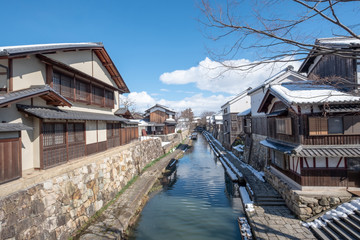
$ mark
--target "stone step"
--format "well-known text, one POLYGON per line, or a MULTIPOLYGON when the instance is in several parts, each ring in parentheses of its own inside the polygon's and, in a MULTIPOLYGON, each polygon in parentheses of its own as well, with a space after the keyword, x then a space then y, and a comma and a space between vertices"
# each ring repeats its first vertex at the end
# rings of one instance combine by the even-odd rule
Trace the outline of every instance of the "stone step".
POLYGON ((257 195, 258 198, 283 198, 279 195, 257 195))
POLYGON ((360 224, 353 220, 349 217, 345 217, 347 218, 342 218, 342 219, 344 222, 345 223, 357 231, 360 232, 360 224))
POLYGON ((360 234, 349 226, 340 221, 335 219, 334 222, 346 232, 349 233, 349 234, 357 239, 360 239, 360 234))
POLYGON ((276 198, 272 199, 268 198, 269 199, 261 199, 255 198, 255 201, 260 202, 286 202, 282 199, 274 199, 276 198))
POLYGON ((268 202, 258 201, 257 200, 256 205, 261 206, 286 206, 285 202, 277 201, 279 202, 268 202))
POLYGON ((321 226, 321 231, 322 231, 327 235, 331 237, 331 239, 337 240, 341 240, 338 236, 332 229, 327 226, 323 226, 322 228, 321 226))
POLYGON ((346 232, 341 228, 335 224, 331 222, 328 222, 327 225, 328 226, 342 238, 340 239, 352 240, 353 238, 346 232))
POLYGON ((322 231, 315 227, 311 227, 311 229, 316 237, 321 240, 330 240, 333 238, 330 238, 323 232, 322 231))

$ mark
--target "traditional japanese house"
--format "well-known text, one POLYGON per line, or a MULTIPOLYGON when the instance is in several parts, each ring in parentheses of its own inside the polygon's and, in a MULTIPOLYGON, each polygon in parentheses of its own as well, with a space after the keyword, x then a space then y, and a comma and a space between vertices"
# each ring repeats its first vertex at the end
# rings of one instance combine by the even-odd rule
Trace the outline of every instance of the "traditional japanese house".
POLYGON ((242 130, 238 128, 237 115, 240 112, 242 112, 250 107, 250 98, 248 95, 248 91, 252 88, 249 88, 236 96, 236 97, 227 102, 221 106, 223 125, 223 130, 222 145, 226 148, 230 150, 233 143, 242 130))
POLYGON ((107 149, 125 144, 137 138, 137 125, 124 118, 114 115, 115 110, 119 108, 119 94, 128 93, 129 90, 111 58, 101 43, 72 43, 68 44, 47 44, 5 47, 0 47, 0 167, 0 184, 21 177, 24 170, 45 169, 91 154, 103 151, 107 149))
POLYGON ((343 189, 347 189, 360 186, 360 96, 340 90, 334 86, 319 84, 313 81, 308 81, 303 83, 285 83, 278 85, 272 85, 266 93, 258 110, 260 112, 266 113, 268 134, 266 140, 261 141, 262 145, 268 148, 270 172, 280 177, 296 189, 307 190, 326 187, 331 187, 343 189))
POLYGON ((154 135, 165 135, 173 133, 175 133, 176 122, 174 118, 176 112, 173 110, 165 106, 158 104, 157 104, 150 108, 145 111, 145 118, 144 118, 148 123, 147 130, 147 134, 154 135))
POLYGON ((335 37, 333 38, 322 38, 315 41, 314 47, 300 67, 298 72, 306 73, 309 79, 318 79, 325 83, 336 85, 346 90, 357 88, 360 83, 360 61, 359 57, 360 41, 359 39, 350 37, 335 37))
POLYGON ((276 84, 288 82, 297 82, 307 80, 305 76, 298 73, 294 71, 292 66, 289 66, 267 79, 262 84, 255 87, 248 92, 251 100, 251 111, 249 115, 242 116, 241 119, 243 121, 244 133, 246 133, 245 138, 244 157, 244 161, 251 164, 254 167, 259 170, 263 170, 266 165, 265 159, 267 158, 267 152, 266 148, 259 144, 262 140, 266 139, 267 135, 267 119, 265 113, 261 112, 258 112, 259 107, 268 89, 271 85, 276 84))
POLYGON ((210 119, 211 123, 211 132, 214 137, 219 141, 222 142, 223 140, 223 118, 222 111, 220 111, 212 115, 210 119))

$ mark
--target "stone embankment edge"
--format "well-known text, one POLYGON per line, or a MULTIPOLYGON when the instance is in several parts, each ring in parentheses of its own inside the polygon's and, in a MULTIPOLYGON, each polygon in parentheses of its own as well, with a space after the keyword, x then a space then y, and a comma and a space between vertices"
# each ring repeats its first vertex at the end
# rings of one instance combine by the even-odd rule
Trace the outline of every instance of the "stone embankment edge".
POLYGON ((140 175, 134 176, 123 189, 120 190, 113 199, 109 201, 106 205, 99 210, 91 217, 89 221, 84 224, 73 236, 69 238, 69 240, 78 239, 84 234, 86 230, 100 218, 104 212, 118 200, 120 196, 126 192, 132 185, 136 184, 136 181, 147 171, 153 166, 157 164, 162 160, 165 160, 166 164, 162 167, 149 186, 147 190, 142 193, 141 200, 141 204, 137 207, 136 211, 132 215, 128 217, 128 224, 125 224, 126 228, 122 230, 121 235, 119 239, 122 239, 123 234, 127 232, 129 228, 135 223, 141 212, 148 200, 148 194, 158 178, 162 174, 170 160, 174 158, 177 159, 181 158, 183 155, 182 149, 177 149, 182 144, 186 144, 191 145, 191 141, 186 136, 182 141, 173 148, 177 148, 174 151, 169 151, 163 155, 154 160, 149 163, 141 170, 140 175))

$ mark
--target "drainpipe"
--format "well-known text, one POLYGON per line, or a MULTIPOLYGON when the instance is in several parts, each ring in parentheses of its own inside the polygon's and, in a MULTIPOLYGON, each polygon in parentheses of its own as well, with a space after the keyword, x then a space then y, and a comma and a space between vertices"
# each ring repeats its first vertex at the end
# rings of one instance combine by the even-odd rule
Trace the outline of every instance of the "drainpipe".
POLYGON ((9 67, 8 67, 4 65, 0 64, 0 67, 4 68, 5 70, 6 68, 7 76, 7 94, 9 91, 9 84, 10 78, 9 67))

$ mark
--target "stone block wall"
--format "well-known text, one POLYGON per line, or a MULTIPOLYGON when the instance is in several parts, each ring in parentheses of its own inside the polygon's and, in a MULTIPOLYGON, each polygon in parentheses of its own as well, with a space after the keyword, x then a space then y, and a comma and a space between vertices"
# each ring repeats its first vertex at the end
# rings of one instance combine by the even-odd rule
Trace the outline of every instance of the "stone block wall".
POLYGON ((342 194, 337 193, 337 194, 329 192, 327 195, 320 195, 315 192, 311 195, 307 193, 306 196, 302 195, 295 191, 284 181, 272 173, 267 169, 265 169, 265 178, 280 194, 285 201, 287 206, 299 219, 304 220, 308 219, 312 217, 321 213, 350 200, 352 195, 344 193, 342 194))
POLYGON ((257 170, 262 172, 266 165, 267 153, 267 148, 260 144, 260 141, 265 140, 266 136, 256 134, 252 134, 251 137, 251 141, 247 141, 247 143, 251 145, 246 145, 244 149, 244 157, 245 157, 244 161, 249 164, 257 170))
MULTIPOLYGON (((164 153, 160 139, 149 139, 149 140, 133 143, 123 147, 111 149, 106 152, 87 157, 80 161, 80 164, 74 165, 73 169, 67 171, 47 179, 43 176, 38 179, 39 183, 6 196, 0 198, 0 239, 67 239, 74 231, 82 226, 94 213, 100 209, 109 201, 135 176, 152 160, 158 158, 164 153)), ((49 169, 43 172, 54 170, 49 169)))

